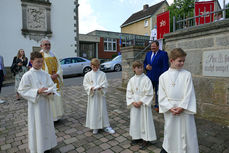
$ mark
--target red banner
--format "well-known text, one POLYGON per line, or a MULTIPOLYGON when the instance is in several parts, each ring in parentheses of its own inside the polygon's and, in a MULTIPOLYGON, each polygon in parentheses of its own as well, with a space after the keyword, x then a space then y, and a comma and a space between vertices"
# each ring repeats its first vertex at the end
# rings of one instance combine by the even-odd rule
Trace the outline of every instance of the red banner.
POLYGON ((170 20, 169 11, 165 11, 167 12, 164 12, 160 14, 157 15, 157 39, 162 39, 164 34, 169 33, 170 31, 170 22, 169 22, 170 20))
MULTIPOLYGON (((209 13, 209 12, 213 12, 214 10, 214 1, 204 1, 202 2, 195 2, 195 16, 202 15, 204 15, 204 12, 209 13)), ((205 16, 205 23, 204 20, 204 16, 199 18, 196 18, 196 25, 207 23, 215 21, 214 20, 214 14, 211 14, 211 17, 210 14, 209 14, 205 16)))

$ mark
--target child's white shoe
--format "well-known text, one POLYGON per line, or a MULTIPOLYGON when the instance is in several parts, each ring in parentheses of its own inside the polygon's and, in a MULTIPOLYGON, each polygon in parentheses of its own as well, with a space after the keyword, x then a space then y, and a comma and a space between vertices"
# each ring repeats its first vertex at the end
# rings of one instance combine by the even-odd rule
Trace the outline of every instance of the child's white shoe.
POLYGON ((98 134, 98 129, 94 129, 93 132, 93 134, 98 134))
POLYGON ((114 134, 116 132, 110 127, 108 127, 104 129, 104 131, 110 133, 110 134, 114 134))

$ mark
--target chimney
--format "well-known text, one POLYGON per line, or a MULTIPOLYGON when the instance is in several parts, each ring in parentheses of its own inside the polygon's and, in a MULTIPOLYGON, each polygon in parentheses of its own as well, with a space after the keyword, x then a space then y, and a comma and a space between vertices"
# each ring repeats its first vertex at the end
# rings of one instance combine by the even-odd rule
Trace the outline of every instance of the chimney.
POLYGON ((145 11, 150 7, 148 6, 150 5, 146 4, 144 5, 143 6, 143 11, 145 11))

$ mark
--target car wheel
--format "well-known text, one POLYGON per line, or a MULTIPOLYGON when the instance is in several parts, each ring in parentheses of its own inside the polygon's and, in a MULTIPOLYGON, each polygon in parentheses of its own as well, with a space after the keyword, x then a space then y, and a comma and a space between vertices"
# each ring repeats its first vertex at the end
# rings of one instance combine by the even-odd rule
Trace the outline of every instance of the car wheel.
POLYGON ((86 67, 83 69, 83 73, 84 75, 90 71, 91 71, 91 68, 90 67, 86 67))
POLYGON ((114 70, 115 71, 117 72, 122 70, 122 68, 120 64, 116 64, 118 65, 115 65, 114 70))

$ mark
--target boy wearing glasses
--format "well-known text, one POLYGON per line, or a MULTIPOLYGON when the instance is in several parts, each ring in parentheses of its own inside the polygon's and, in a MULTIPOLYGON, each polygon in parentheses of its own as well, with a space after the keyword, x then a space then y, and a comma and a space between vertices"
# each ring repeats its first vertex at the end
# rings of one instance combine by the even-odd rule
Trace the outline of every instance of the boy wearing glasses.
POLYGON ((100 63, 98 59, 94 58, 91 61, 91 66, 92 70, 86 74, 84 78, 83 83, 84 88, 88 95, 87 115, 86 116, 86 127, 93 129, 93 134, 97 134, 99 129, 101 129, 105 128, 104 131, 113 134, 116 132, 110 127, 106 104, 106 100, 105 98, 108 85, 108 84, 105 73, 99 70, 100 63))

